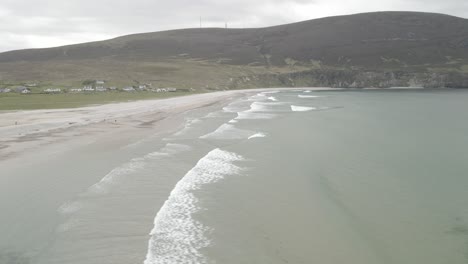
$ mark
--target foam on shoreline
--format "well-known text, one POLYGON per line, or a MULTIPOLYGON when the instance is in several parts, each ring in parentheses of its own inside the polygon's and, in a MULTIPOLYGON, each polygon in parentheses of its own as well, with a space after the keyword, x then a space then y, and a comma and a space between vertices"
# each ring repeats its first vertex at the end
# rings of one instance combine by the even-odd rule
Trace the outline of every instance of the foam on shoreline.
POLYGON ((199 160, 197 164, 178 182, 166 201, 157 214, 154 220, 154 227, 150 234, 151 237, 148 244, 148 250, 144 264, 195 263, 203 264, 208 263, 208 259, 199 251, 209 246, 211 242, 207 235, 211 228, 205 225, 193 217, 194 214, 202 209, 200 201, 194 191, 201 191, 205 185, 211 184, 220 180, 227 176, 237 174, 241 172, 241 168, 233 164, 233 162, 243 160, 243 157, 234 153, 219 149, 215 149, 199 160))
POLYGON ((291 105, 291 110, 294 112, 303 112, 315 110, 318 108, 312 107, 299 106, 291 105))
POLYGON ((200 137, 202 139, 243 139, 247 138, 256 132, 240 129, 231 124, 224 124, 212 132, 207 134, 200 137))

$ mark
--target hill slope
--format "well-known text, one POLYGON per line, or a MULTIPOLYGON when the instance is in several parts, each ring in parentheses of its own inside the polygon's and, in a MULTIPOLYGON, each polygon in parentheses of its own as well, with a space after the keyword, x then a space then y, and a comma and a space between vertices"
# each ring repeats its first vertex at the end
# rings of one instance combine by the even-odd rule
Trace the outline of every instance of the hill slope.
POLYGON ((147 82, 162 86, 227 88, 265 86, 277 86, 320 85, 350 87, 375 86, 379 87, 412 85, 462 87, 468 86, 466 75, 468 71, 468 20, 440 14, 407 12, 378 12, 344 16, 323 18, 298 23, 258 29, 185 29, 125 36, 105 41, 44 49, 22 50, 0 53, 0 78, 5 82, 37 81, 65 85, 77 85, 85 79, 105 79, 117 84, 147 82))

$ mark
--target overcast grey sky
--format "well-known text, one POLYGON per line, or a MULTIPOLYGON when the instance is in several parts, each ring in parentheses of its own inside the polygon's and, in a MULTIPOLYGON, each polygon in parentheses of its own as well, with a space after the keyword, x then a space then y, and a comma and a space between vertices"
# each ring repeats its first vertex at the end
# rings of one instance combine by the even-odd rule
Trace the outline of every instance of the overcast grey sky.
POLYGON ((0 0, 0 51, 17 49, 47 47, 105 39, 128 34, 199 26, 199 17, 202 17, 204 27, 223 27, 226 21, 229 27, 261 27, 305 20, 328 16, 374 11, 399 10, 434 12, 443 13, 468 18, 468 0, 311 0, 148 0, 0 0))

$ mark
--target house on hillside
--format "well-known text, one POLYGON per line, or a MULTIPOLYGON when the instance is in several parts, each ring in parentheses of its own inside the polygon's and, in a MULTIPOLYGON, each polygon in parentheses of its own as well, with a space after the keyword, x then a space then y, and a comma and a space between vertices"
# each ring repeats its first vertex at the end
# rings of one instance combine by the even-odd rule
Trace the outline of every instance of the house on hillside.
POLYGON ((47 88, 49 89, 45 89, 44 92, 47 93, 61 93, 61 89, 57 88, 47 88))
POLYGON ((108 88, 109 90, 113 91, 117 90, 117 87, 113 86, 112 86, 108 88))
POLYGON ((83 87, 83 91, 88 92, 92 92, 96 90, 92 87, 94 86, 88 85, 87 85, 83 87))
POLYGON ((96 86, 103 86, 105 83, 105 81, 101 80, 96 80, 95 82, 96 86))
POLYGON ((96 86, 96 89, 94 89, 98 92, 104 92, 108 90, 103 86, 96 86))
POLYGON ((7 88, 3 88, 5 89, 0 89, 0 93, 10 93, 11 91, 11 89, 7 88))
POLYGON ((15 91, 18 93, 28 93, 24 91, 29 91, 30 93, 30 89, 24 86, 19 86, 15 88, 15 91))
POLYGON ((69 90, 71 91, 69 92, 75 93, 79 93, 83 91, 83 89, 77 88, 73 88, 69 90))
POLYGON ((128 92, 133 92, 136 90, 132 87, 126 87, 122 89, 123 91, 128 92))

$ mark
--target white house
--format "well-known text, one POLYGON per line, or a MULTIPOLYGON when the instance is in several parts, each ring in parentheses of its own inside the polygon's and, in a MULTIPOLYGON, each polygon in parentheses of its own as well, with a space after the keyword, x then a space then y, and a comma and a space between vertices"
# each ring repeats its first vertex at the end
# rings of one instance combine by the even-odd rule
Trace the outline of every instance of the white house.
POLYGON ((11 91, 11 89, 7 88, 3 88, 5 89, 0 89, 0 92, 5 93, 10 93, 11 91))
POLYGON ((46 93, 60 93, 61 91, 61 89, 57 88, 49 88, 43 91, 46 93))
POLYGON ((21 91, 21 94, 28 94, 32 92, 28 89, 24 89, 26 90, 21 91))
POLYGON ((103 86, 105 83, 105 81, 101 80, 96 80, 95 82, 97 86, 103 86))
POLYGON ((17 86, 19 87, 15 87, 17 88, 15 89, 17 93, 21 93, 25 90, 30 90, 26 87, 22 86, 17 86))
POLYGON ((117 87, 113 86, 112 86, 108 88, 109 90, 113 91, 117 90, 117 87))
POLYGON ((83 89, 77 88, 72 88, 74 89, 70 89, 70 92, 78 93, 83 91, 83 89))
POLYGON ((126 87, 121 90, 128 92, 132 92, 136 90, 132 87, 126 87))
POLYGON ((92 92, 96 90, 91 86, 84 86, 83 91, 88 92, 92 92))
POLYGON ((96 89, 95 90, 99 92, 104 92, 108 90, 103 86, 96 86, 96 89))

